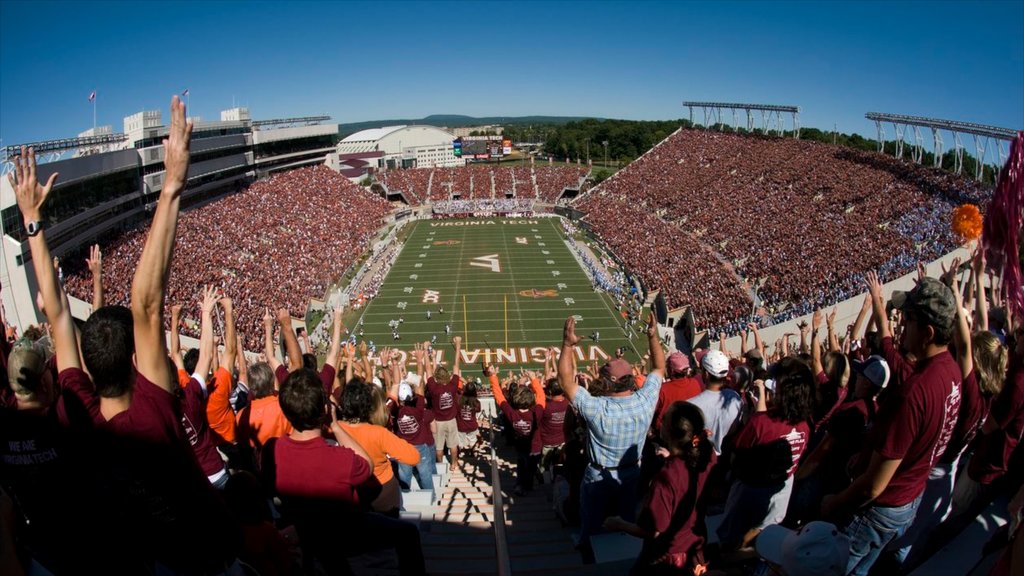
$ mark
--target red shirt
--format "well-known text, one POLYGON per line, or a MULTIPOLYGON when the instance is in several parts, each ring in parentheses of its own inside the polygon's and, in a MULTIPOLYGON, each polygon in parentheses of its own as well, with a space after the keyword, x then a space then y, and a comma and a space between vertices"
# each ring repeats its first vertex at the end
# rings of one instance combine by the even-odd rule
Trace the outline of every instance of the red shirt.
POLYGON ((878 505, 892 507, 904 505, 911 502, 923 492, 930 471, 939 460, 953 435, 959 412, 961 397, 961 378, 960 368, 948 351, 917 361, 907 373, 904 362, 889 337, 882 342, 884 356, 896 373, 903 372, 908 376, 900 383, 890 384, 886 397, 882 402, 868 441, 869 448, 880 454, 883 458, 902 460, 888 485, 874 502, 878 505))
POLYGON ((447 421, 455 419, 458 411, 457 400, 458 402, 458 393, 460 386, 460 380, 458 376, 453 374, 448 384, 444 385, 439 384, 432 376, 427 382, 426 387, 426 394, 429 399, 436 420, 440 422, 447 421))
POLYGON ((188 385, 184 389, 184 399, 181 423, 188 441, 195 453, 197 459, 205 475, 211 476, 224 470, 224 462, 216 449, 214 438, 207 420, 206 401, 204 393, 196 378, 190 378, 188 385))
POLYGON ((942 463, 953 463, 959 458, 965 447, 969 445, 982 426, 988 414, 993 398, 983 396, 977 382, 977 370, 972 370, 962 384, 962 394, 960 408, 956 426, 952 438, 941 459, 942 463))
POLYGON ((717 459, 714 449, 710 449, 710 462, 702 470, 691 470, 681 458, 669 457, 652 482, 636 523, 645 530, 660 533, 656 539, 645 540, 638 562, 639 566, 656 563, 672 563, 678 566, 686 565, 686 559, 699 553, 705 539, 695 533, 695 528, 701 516, 698 506, 709 471, 715 466, 717 459))
POLYGON ((145 557, 157 560, 175 570, 186 571, 212 570, 237 555, 234 548, 238 527, 230 518, 222 500, 215 492, 199 465, 182 425, 182 404, 178 395, 170 393, 138 374, 129 408, 100 425, 105 445, 99 450, 105 460, 100 464, 111 502, 107 509, 115 511, 129 531, 130 541, 125 541, 125 550, 134 547, 145 557), (181 546, 181 534, 190 534, 189 546, 181 546))
POLYGON ((663 415, 667 408, 677 401, 685 401, 701 393, 704 390, 699 381, 694 378, 677 378, 663 383, 659 393, 659 397, 655 407, 652 428, 657 436, 661 428, 663 415))
POLYGON ((433 444, 433 438, 425 412, 425 400, 423 396, 416 394, 413 407, 403 404, 398 405, 395 411, 394 426, 395 434, 402 439, 413 445, 428 445, 433 444))
POLYGON ((353 505, 358 504, 355 488, 370 478, 372 470, 368 462, 348 448, 330 445, 321 437, 303 441, 298 441, 286 436, 271 441, 267 446, 272 449, 273 461, 268 472, 272 474, 273 486, 282 498, 294 497, 332 500, 353 505))
POLYGON ((971 478, 982 484, 989 484, 1007 472, 1010 457, 1024 433, 1024 368, 1018 360, 1011 362, 1009 375, 1001 391, 992 402, 990 417, 1000 428, 990 434, 982 435, 978 440, 978 447, 971 459, 968 469, 971 478))
POLYGON ((810 428, 806 421, 793 425, 773 417, 767 412, 756 412, 750 419, 745 427, 740 431, 735 444, 735 448, 749 448, 760 445, 767 444, 783 439, 789 444, 792 457, 792 465, 786 472, 790 476, 794 473, 808 441, 810 428))
POLYGON ((500 406, 503 413, 510 421, 516 438, 521 439, 529 438, 531 445, 530 454, 540 454, 543 448, 542 437, 538 430, 543 417, 543 408, 535 404, 529 409, 525 411, 521 411, 513 407, 505 400, 500 406))
POLYGON ((540 427, 542 443, 545 446, 557 446, 565 443, 564 424, 567 410, 569 409, 569 402, 563 397, 558 400, 553 398, 546 401, 544 408, 540 427))
POLYGON ((477 420, 477 414, 481 411, 479 402, 470 400, 466 405, 461 405, 461 399, 457 419, 457 427, 460 432, 467 433, 478 430, 479 426, 477 420))

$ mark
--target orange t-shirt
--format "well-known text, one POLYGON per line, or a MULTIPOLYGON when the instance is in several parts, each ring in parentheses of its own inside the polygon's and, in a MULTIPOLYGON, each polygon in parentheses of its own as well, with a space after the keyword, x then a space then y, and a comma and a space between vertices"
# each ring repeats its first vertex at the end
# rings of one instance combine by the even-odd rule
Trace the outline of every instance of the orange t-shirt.
POLYGON ((292 427, 281 410, 278 397, 273 395, 253 400, 250 405, 239 412, 237 419, 238 435, 249 439, 250 447, 261 447, 266 444, 269 439, 287 435, 292 431, 292 427))
POLYGON ((401 463, 413 466, 419 463, 420 455, 415 447, 383 427, 366 423, 355 425, 339 422, 343 428, 369 455, 373 465, 375 478, 383 485, 392 479, 394 475, 388 455, 401 463))
POLYGON ((213 388, 209 393, 207 401, 207 418, 212 432, 228 443, 236 442, 236 424, 235 415, 230 405, 230 394, 232 386, 232 377, 230 372, 223 367, 219 367, 214 376, 213 388))

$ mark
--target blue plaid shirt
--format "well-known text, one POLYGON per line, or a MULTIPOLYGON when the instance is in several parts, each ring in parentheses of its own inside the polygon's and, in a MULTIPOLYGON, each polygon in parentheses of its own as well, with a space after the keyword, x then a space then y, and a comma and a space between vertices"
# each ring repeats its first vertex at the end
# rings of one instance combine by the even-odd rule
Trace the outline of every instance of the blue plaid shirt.
POLYGON ((588 439, 586 450, 591 462, 606 468, 627 467, 639 461, 653 416, 663 379, 660 375, 653 373, 648 375, 642 388, 630 395, 621 397, 595 397, 582 387, 578 389, 572 403, 587 425, 588 439))

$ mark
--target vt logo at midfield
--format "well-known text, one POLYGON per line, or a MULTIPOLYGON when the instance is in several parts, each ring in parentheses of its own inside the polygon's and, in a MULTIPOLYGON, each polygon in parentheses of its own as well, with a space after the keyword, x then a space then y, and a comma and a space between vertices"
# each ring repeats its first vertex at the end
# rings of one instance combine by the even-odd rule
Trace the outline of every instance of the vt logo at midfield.
POLYGON ((500 272, 501 270, 498 254, 492 254, 474 258, 469 264, 472 266, 487 268, 494 272, 500 272))

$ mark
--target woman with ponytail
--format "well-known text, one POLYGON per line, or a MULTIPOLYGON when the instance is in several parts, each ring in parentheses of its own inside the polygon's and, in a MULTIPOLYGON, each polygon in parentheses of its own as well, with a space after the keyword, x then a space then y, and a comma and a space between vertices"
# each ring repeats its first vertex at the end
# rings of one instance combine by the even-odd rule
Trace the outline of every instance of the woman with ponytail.
POLYGON ((660 430, 661 441, 668 453, 666 461, 652 483, 636 524, 624 521, 620 516, 609 518, 604 523, 605 529, 622 531, 644 540, 642 551, 631 571, 631 575, 690 575, 704 571, 703 546, 703 519, 704 511, 702 496, 708 474, 718 458, 706 432, 703 414, 698 406, 678 400, 665 411, 660 430))

